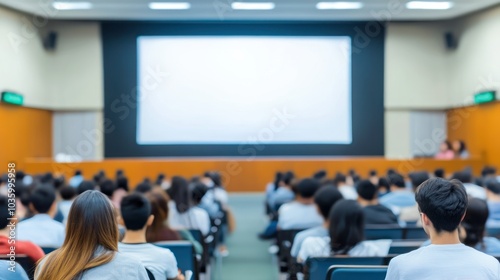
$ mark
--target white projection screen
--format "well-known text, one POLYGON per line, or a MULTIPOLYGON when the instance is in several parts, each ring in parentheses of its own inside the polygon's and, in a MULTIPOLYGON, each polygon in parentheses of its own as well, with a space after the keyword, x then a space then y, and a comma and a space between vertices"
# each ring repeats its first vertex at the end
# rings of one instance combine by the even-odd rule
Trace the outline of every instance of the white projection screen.
POLYGON ((256 140, 265 144, 350 144, 352 140, 351 97, 351 38, 346 36, 142 36, 137 38, 138 60, 138 78, 137 145, 238 144, 256 140))

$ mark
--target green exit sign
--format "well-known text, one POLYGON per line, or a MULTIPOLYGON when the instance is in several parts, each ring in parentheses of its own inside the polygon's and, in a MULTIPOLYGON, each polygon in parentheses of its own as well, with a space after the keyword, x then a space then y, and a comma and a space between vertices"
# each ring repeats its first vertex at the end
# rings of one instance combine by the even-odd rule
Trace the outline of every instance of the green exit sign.
POLYGON ((486 92, 481 92, 474 95, 474 103, 476 104, 480 104, 485 103, 492 102, 496 100, 496 91, 484 91, 486 92))
POLYGON ((23 105, 23 96, 17 93, 5 91, 1 93, 1 101, 5 103, 16 105, 20 105, 19 106, 23 105))

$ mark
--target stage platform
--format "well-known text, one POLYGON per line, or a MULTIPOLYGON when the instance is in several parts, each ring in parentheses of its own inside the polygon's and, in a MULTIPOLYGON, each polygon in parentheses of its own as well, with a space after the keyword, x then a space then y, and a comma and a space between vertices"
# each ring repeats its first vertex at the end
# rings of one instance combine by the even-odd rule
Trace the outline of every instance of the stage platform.
POLYGON ((259 157, 251 158, 139 158, 107 159, 100 161, 87 161, 75 163, 58 163, 48 159, 28 159, 19 167, 29 173, 36 173, 51 172, 63 174, 69 179, 76 170, 81 170, 85 177, 89 179, 100 170, 104 170, 109 177, 114 177, 116 169, 122 169, 129 179, 132 187, 145 178, 150 177, 153 181, 160 171, 168 176, 181 175, 188 178, 195 175, 201 175, 208 170, 218 170, 224 175, 226 188, 231 192, 259 192, 264 191, 266 184, 273 180, 276 171, 283 171, 292 170, 300 177, 310 176, 315 172, 321 169, 326 170, 331 177, 337 171, 346 172, 350 169, 355 169, 361 176, 367 176, 369 171, 373 169, 384 175, 390 167, 404 174, 413 171, 432 171, 438 168, 444 168, 448 174, 466 167, 471 167, 475 174, 479 173, 485 162, 484 160, 477 158, 465 160, 436 160, 427 158, 407 159, 388 159, 381 157, 293 157, 263 158, 259 157))

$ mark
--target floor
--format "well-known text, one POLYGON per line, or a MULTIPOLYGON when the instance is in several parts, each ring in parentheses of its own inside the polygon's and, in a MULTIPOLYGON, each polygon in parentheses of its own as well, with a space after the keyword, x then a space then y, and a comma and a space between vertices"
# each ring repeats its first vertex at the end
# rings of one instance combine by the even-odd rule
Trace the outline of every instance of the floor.
POLYGON ((258 239, 257 235, 266 225, 266 221, 264 217, 264 209, 263 205, 264 199, 264 195, 260 194, 234 194, 230 196, 230 206, 235 215, 237 224, 236 230, 229 238, 227 243, 230 255, 222 260, 222 267, 220 272, 215 274, 214 280, 274 280, 279 279, 278 271, 276 261, 268 251, 271 242, 265 242, 258 239))

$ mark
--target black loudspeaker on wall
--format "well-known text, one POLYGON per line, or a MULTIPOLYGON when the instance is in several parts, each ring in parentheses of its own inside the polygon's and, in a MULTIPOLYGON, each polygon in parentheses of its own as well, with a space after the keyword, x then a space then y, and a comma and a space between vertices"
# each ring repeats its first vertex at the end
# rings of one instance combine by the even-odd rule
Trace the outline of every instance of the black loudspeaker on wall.
POLYGON ((445 40, 446 48, 449 50, 454 50, 458 48, 458 39, 456 35, 451 32, 446 32, 444 38, 445 36, 445 40))
POLYGON ((53 51, 56 49, 57 39, 57 33, 53 31, 48 32, 43 38, 43 45, 46 51, 53 51))

